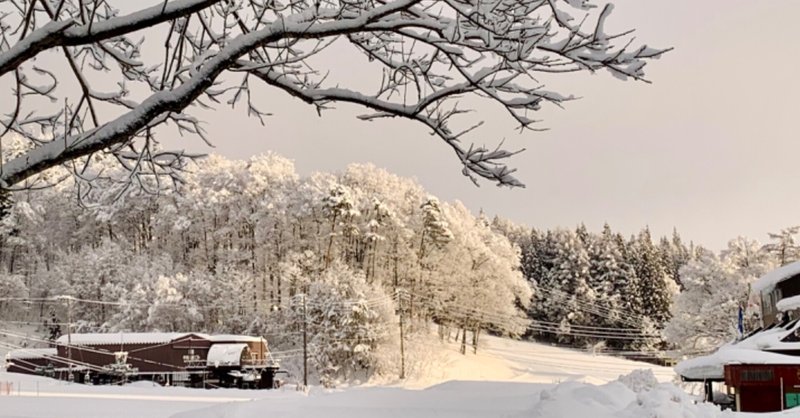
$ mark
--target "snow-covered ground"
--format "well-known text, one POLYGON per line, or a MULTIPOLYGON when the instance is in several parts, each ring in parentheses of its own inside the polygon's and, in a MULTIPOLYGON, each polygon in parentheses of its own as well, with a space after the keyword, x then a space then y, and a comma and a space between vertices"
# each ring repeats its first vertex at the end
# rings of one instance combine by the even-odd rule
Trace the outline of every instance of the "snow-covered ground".
POLYGON ((493 381, 550 384, 572 381, 599 384, 610 382, 625 374, 637 369, 651 369, 659 380, 665 382, 673 381, 675 374, 671 368, 655 366, 651 364, 606 356, 593 355, 584 351, 564 349, 547 345, 487 336, 481 338, 485 343, 474 356, 470 350, 467 355, 460 355, 456 345, 444 346, 432 352, 430 356, 439 356, 421 373, 417 373, 417 377, 401 382, 376 380, 370 383, 420 389, 450 381, 493 381))
POLYGON ((689 397, 669 383, 675 374, 668 368, 541 345, 489 337, 479 354, 462 356, 453 345, 442 346, 425 377, 399 381, 372 382, 361 386, 335 390, 312 389, 308 394, 295 391, 291 385, 279 391, 209 390, 153 387, 139 383, 123 387, 98 387, 70 384, 44 378, 0 372, 0 382, 10 382, 13 386, 9 394, 0 394, 0 416, 33 418, 46 417, 80 418, 99 417, 197 418, 304 417, 352 418, 367 417, 534 417, 549 418, 589 416, 596 418, 627 417, 694 418, 731 417, 708 405, 695 405, 689 397), (618 377, 632 372, 633 376, 619 381, 618 377), (650 369, 646 372, 633 372, 640 369, 650 369))

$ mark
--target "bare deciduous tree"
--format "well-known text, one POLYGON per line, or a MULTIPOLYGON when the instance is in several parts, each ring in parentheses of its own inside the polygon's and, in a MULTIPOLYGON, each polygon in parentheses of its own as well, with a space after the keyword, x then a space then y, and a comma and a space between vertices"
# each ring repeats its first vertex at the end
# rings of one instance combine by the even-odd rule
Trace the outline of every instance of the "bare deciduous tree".
MULTIPOLYGON (((532 115, 544 102, 559 105, 572 98, 546 89, 538 79, 545 74, 606 70, 623 79, 643 80, 645 61, 662 55, 664 50, 634 45, 631 33, 605 34, 604 23, 613 7, 597 8, 587 0, 163 0, 128 14, 116 10, 114 0, 0 0, 0 76, 11 88, 14 103, 2 122, 1 136, 12 131, 26 138, 31 145, 6 161, 0 161, 0 187, 7 190, 52 167, 64 165, 85 181, 98 174, 89 168, 92 154, 101 153, 113 156, 130 171, 130 180, 170 177, 179 181, 185 153, 160 150, 153 133, 165 123, 209 141, 191 108, 206 108, 218 104, 245 103, 248 114, 261 119, 268 115, 258 105, 253 83, 265 83, 322 110, 341 102, 357 104, 370 111, 360 119, 400 117, 420 122, 452 148, 471 180, 482 178, 507 186, 522 186, 504 161, 515 152, 474 146, 462 139, 482 123, 462 116, 474 97, 501 105, 520 129, 535 129, 532 115), (326 79, 325 60, 316 59, 328 48, 349 46, 366 55, 370 63, 357 68, 379 80, 373 88, 341 86, 326 79), (38 56, 56 53, 63 56, 64 70, 38 65, 38 56), (60 88, 61 71, 72 76, 81 90, 77 95, 60 88), (99 84, 100 73, 110 73, 118 84, 113 89, 99 84)), ((118 1, 116 6, 130 8, 133 3, 118 1)))

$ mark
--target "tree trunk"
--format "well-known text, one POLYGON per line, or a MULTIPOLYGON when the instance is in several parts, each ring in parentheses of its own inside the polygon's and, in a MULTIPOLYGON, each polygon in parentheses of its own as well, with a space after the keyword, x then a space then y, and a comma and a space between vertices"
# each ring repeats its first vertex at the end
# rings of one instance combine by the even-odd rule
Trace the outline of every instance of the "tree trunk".
POLYGON ((461 342, 461 346, 460 351, 462 355, 466 355, 466 326, 465 324, 462 328, 461 342))

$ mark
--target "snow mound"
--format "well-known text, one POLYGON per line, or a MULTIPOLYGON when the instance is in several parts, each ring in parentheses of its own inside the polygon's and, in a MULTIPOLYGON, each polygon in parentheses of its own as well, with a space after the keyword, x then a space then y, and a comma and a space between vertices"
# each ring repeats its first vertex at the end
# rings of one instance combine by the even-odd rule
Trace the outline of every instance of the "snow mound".
POLYGON ((639 393, 653 389, 659 385, 659 382, 652 370, 648 369, 638 369, 640 370, 635 370, 628 374, 619 377, 619 382, 623 384, 635 393, 639 393))
POLYGON ((675 385, 664 383, 659 384, 644 373, 635 372, 630 375, 621 377, 618 381, 598 386, 573 382, 565 383, 540 393, 540 399, 528 416, 539 418, 567 418, 583 416, 590 416, 594 418, 640 418, 644 417, 661 418, 714 418, 722 416, 722 412, 716 407, 709 404, 698 403, 675 385))
POLYGON ((154 388, 154 387, 158 388, 163 386, 157 383, 152 381, 143 380, 141 381, 131 382, 124 385, 127 387, 149 388, 154 388))

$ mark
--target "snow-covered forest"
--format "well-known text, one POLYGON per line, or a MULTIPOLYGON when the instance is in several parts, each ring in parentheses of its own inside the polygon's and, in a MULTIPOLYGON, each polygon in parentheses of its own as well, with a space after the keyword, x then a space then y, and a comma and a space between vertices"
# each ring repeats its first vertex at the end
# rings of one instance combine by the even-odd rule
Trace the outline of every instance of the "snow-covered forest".
POLYGON ((342 172, 298 176, 291 161, 273 153, 241 161, 212 156, 190 167, 172 192, 153 194, 117 179, 127 174, 116 165, 98 158, 94 165, 103 168, 91 183, 69 175, 55 187, 15 193, 3 219, 0 244, 0 314, 7 324, 38 325, 43 338, 54 337, 71 320, 74 331, 195 331, 266 335, 276 355, 290 363, 301 354, 302 335, 307 334, 311 365, 319 377, 331 381, 361 373, 399 374, 400 355, 413 359, 431 338, 457 339, 464 352, 479 349, 480 333, 495 333, 649 359, 663 356, 665 350, 678 349, 689 354, 707 350, 736 336, 736 315, 740 305, 746 309, 749 324, 757 321, 748 283, 770 269, 798 258, 797 227, 774 234, 768 246, 740 236, 718 254, 683 240, 676 230, 671 237, 654 238, 646 227, 629 238, 607 226, 595 233, 584 227, 544 231, 520 226, 501 218, 472 213, 459 202, 443 202, 425 192, 419 184, 369 165, 352 165, 342 172), (440 334, 429 335, 433 325, 440 334))
POLYGON ((391 348, 390 357, 397 354, 400 315, 405 317, 404 337, 413 342, 417 329, 432 321, 469 337, 476 348, 481 329, 520 336, 526 329, 525 309, 532 294, 520 271, 518 250, 483 218, 474 216, 462 204, 441 202, 413 182, 368 165, 353 165, 338 174, 319 173, 300 178, 289 160, 269 153, 243 162, 212 156, 194 167, 172 193, 154 194, 111 180, 116 165, 109 163, 102 180, 84 183, 68 179, 53 188, 17 193, 3 221, 0 284, 5 296, 34 299, 2 301, 2 318, 28 322, 66 322, 68 314, 79 321, 74 331, 160 330, 258 334, 268 336, 274 351, 296 356, 304 324, 307 328, 311 357, 317 369, 330 375, 378 367, 376 350, 383 346, 391 348), (63 295, 78 299, 73 301, 43 300, 63 295))
POLYGON ((800 227, 790 227, 769 235, 771 241, 764 245, 755 240, 740 236, 729 241, 725 249, 717 253, 690 242, 686 244, 675 230, 672 237, 653 238, 648 228, 629 238, 613 231, 607 224, 600 233, 591 233, 582 225, 575 230, 558 229, 553 231, 529 230, 495 218, 494 229, 501 231, 521 248, 521 267, 534 292, 529 312, 532 322, 527 333, 536 339, 578 346, 601 344, 602 348, 633 357, 664 356, 664 349, 690 355, 707 352, 739 336, 738 315, 741 306, 745 333, 759 326, 760 298, 749 289, 751 283, 772 269, 800 259, 798 240, 800 227))

